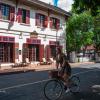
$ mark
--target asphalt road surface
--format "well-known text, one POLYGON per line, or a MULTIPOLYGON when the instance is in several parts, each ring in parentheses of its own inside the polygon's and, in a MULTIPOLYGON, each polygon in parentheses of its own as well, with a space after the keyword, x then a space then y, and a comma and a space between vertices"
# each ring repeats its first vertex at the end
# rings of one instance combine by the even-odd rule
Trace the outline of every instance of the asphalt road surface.
MULTIPOLYGON (((36 72, 30 72, 15 74, 5 75, 1 75, 0 78, 0 100, 46 100, 45 96, 44 98, 43 89, 44 85, 48 79, 48 71, 40 71, 36 72)), ((79 76, 81 82, 80 83, 80 88, 79 93, 72 95, 74 94, 68 93, 63 93, 62 98, 61 96, 60 100, 100 100, 100 65, 99 63, 97 64, 87 65, 82 65, 78 67, 73 68, 72 70, 72 74, 79 76)))

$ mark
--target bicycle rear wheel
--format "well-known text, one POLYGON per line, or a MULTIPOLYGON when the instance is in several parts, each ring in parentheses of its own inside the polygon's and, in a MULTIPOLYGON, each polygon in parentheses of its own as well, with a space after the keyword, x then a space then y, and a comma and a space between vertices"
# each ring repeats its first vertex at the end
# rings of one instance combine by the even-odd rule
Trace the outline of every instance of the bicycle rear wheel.
POLYGON ((79 77, 75 76, 72 76, 69 80, 70 84, 69 87, 71 92, 74 93, 79 92, 79 89, 80 81, 79 77))
POLYGON ((53 80, 50 80, 45 84, 44 89, 44 93, 45 97, 49 100, 57 100, 61 97, 63 90, 61 82, 55 79, 51 79, 53 80))

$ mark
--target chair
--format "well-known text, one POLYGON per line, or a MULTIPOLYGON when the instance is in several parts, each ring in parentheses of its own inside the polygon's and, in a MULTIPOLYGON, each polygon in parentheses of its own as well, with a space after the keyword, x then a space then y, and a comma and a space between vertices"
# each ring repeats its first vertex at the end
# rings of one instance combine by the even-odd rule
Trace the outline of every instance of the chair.
POLYGON ((27 58, 25 59, 27 64, 30 64, 29 58, 27 58))
POLYGON ((23 66, 28 66, 30 64, 29 59, 30 58, 26 58, 25 61, 24 63, 23 61, 23 66))
POLYGON ((40 62, 40 65, 50 65, 51 63, 52 62, 48 62, 45 58, 42 58, 42 62, 40 62))
POLYGON ((23 66, 22 62, 18 59, 15 59, 15 64, 11 66, 14 67, 22 67, 23 66))
POLYGON ((50 58, 50 61, 55 64, 56 62, 57 61, 52 58, 50 58))

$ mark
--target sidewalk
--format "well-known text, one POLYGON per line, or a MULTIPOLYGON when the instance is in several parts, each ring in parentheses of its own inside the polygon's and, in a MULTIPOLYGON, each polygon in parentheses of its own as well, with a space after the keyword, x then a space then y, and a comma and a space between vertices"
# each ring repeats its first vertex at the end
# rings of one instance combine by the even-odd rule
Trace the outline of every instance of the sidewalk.
MULTIPOLYGON (((17 73, 27 72, 31 71, 35 72, 33 71, 40 71, 51 70, 56 68, 55 65, 56 64, 51 64, 53 65, 32 65, 25 67, 20 67, 7 69, 0 69, 0 75, 10 74, 17 73)), ((81 65, 88 64, 94 64, 94 62, 84 62, 80 63, 70 63, 71 67, 74 68, 72 67, 77 67, 81 65)))

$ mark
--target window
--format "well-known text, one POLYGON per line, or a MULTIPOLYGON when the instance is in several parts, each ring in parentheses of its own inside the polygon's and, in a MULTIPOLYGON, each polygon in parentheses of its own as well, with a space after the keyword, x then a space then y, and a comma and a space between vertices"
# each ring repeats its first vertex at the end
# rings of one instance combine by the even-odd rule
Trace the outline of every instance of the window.
POLYGON ((22 23, 26 23, 26 10, 22 9, 22 23))
POLYGON ((0 3, 0 19, 7 20, 14 21, 15 15, 15 8, 12 6, 2 3, 0 3))
POLYGON ((45 16, 43 15, 38 16, 41 18, 39 18, 40 26, 43 27, 44 26, 45 16))
POLYGON ((45 27, 47 27, 48 23, 48 19, 47 16, 46 16, 42 14, 36 13, 36 26, 45 27))
POLYGON ((11 19, 10 18, 10 6, 5 4, 1 4, 1 7, 2 19, 7 20, 11 19))
POLYGON ((21 23, 30 24, 30 11, 25 9, 19 8, 18 9, 17 19, 18 17, 18 23, 21 23))
POLYGON ((55 29, 59 29, 60 25, 60 20, 56 18, 52 17, 50 17, 50 28, 55 29))
POLYGON ((13 53, 13 48, 14 50, 13 45, 12 43, 0 43, 0 62, 5 62, 3 63, 8 62, 13 62, 13 55, 14 57, 13 53))
POLYGON ((52 28, 55 29, 56 29, 57 19, 56 18, 52 18, 52 28))

